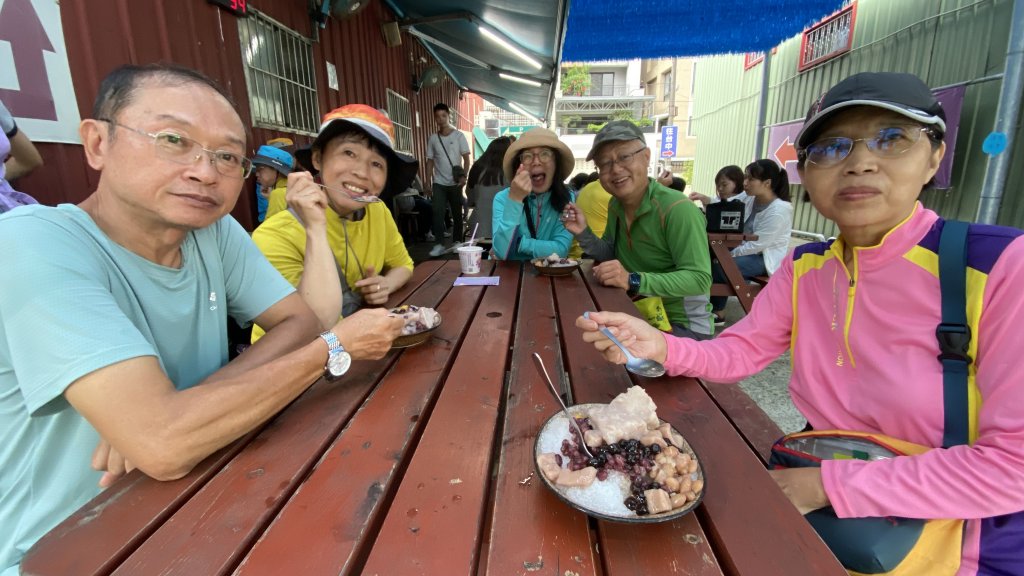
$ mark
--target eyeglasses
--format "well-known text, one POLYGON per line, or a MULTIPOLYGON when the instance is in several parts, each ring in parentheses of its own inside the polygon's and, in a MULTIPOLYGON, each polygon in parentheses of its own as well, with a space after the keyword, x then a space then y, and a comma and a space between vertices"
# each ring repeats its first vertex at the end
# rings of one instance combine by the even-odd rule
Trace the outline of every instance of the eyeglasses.
POLYGON ((253 170, 252 162, 244 156, 228 151, 207 149, 193 139, 172 132, 166 131, 151 133, 120 124, 110 119, 100 119, 98 120, 152 139, 154 144, 157 157, 176 163, 186 165, 192 164, 201 158, 205 153, 220 175, 235 178, 247 178, 253 170))
POLYGON ((543 150, 538 152, 524 152, 519 155, 519 159, 522 164, 531 164, 536 159, 540 160, 543 164, 549 162, 554 158, 554 152, 550 150, 543 150))
POLYGON ((857 142, 863 142, 872 153, 880 157, 895 157, 904 153, 920 140, 922 133, 934 135, 933 129, 924 127, 894 126, 881 129, 876 135, 866 138, 853 139, 846 137, 833 137, 817 140, 798 152, 800 158, 821 167, 828 167, 837 165, 849 156, 857 142))
POLYGON ((606 160, 599 162, 594 162, 599 172, 604 172, 613 169, 615 164, 622 166, 628 166, 632 161, 636 155, 646 149, 646 146, 645 146, 633 152, 621 154, 615 158, 606 160))

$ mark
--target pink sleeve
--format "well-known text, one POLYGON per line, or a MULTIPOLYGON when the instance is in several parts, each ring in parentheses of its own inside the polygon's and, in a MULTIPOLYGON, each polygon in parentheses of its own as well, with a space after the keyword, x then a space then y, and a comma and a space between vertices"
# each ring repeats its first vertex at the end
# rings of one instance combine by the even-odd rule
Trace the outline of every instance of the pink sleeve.
POLYGON ((669 374, 696 377, 718 382, 736 382, 761 370, 789 348, 793 316, 792 301, 793 263, 792 257, 787 257, 781 266, 755 300, 751 312, 737 323, 712 340, 698 342, 694 340, 666 335, 667 349, 666 368, 669 374))
POLYGON ((971 446, 957 446, 950 449, 936 449, 921 455, 873 462, 855 461, 827 461, 822 464, 822 477, 826 493, 839 517, 897 516, 919 518, 985 518, 1024 510, 1024 404, 1021 400, 1022 370, 1020 360, 1020 330, 1024 322, 1024 301, 1019 294, 1024 282, 1024 237, 1019 237, 1005 250, 989 276, 979 329, 976 379, 983 401, 978 417, 978 440, 971 446))

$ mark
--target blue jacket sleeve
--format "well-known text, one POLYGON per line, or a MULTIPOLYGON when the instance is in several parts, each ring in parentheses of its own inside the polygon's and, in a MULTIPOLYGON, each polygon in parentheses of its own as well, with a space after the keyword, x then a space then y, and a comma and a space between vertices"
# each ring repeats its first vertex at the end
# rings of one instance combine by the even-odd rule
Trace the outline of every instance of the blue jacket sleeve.
POLYGON ((518 252, 517 248, 520 241, 520 236, 523 232, 520 228, 523 211, 523 203, 514 201, 509 198, 509 191, 507 187, 496 195, 493 202, 492 219, 492 228, 493 250, 496 257, 503 260, 513 259, 518 252))

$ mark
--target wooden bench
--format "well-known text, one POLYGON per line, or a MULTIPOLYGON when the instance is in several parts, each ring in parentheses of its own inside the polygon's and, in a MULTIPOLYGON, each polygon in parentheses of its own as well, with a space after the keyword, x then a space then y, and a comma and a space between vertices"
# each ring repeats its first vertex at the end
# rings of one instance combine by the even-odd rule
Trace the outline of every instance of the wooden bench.
POLYGON ((754 299, 764 285, 760 283, 749 284, 740 272, 731 253, 731 249, 748 240, 757 240, 757 235, 750 235, 727 233, 708 233, 709 248, 713 258, 718 261, 728 280, 728 283, 715 283, 711 285, 710 296, 736 296, 745 313, 749 313, 754 299))

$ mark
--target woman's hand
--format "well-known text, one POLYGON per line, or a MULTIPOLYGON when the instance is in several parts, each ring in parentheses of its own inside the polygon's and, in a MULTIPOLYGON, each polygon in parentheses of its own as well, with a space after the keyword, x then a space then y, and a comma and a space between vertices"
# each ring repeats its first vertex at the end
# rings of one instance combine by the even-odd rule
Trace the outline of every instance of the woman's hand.
POLYGON ((326 230, 326 211, 328 207, 328 198, 326 192, 314 180, 311 174, 303 171, 289 173, 286 195, 286 201, 288 205, 298 216, 306 230, 326 230))
POLYGON ((355 288, 361 291, 364 300, 368 305, 379 306, 384 305, 387 301, 390 295, 392 289, 387 278, 376 273, 374 267, 370 266, 366 271, 365 277, 355 283, 355 288))
POLYGON ((582 337, 584 341, 592 343, 610 361, 617 364, 626 364, 626 357, 599 329, 600 324, 606 326, 635 357, 655 360, 664 364, 667 354, 667 346, 664 334, 642 319, 627 314, 612 312, 591 312, 589 318, 579 317, 576 321, 576 326, 583 331, 582 337))
POLYGON ((517 202, 522 203, 532 190, 532 186, 529 172, 523 164, 520 164, 510 186, 509 198, 517 202))
POLYGON ((688 194, 688 198, 692 201, 698 201, 705 207, 709 204, 711 199, 707 196, 698 192, 692 192, 688 194))
POLYGON ((794 468, 768 471, 772 477, 801 514, 806 514, 812 511, 828 506, 830 503, 825 492, 821 476, 821 469, 816 467, 807 467, 805 468, 794 468))
POLYGON ((568 203, 563 210, 561 216, 562 221, 566 229, 575 236, 584 232, 587 228, 587 223, 584 213, 573 203, 568 203))
POLYGON ((656 181, 666 187, 670 187, 673 182, 673 174, 670 170, 666 168, 662 168, 659 173, 656 181))

